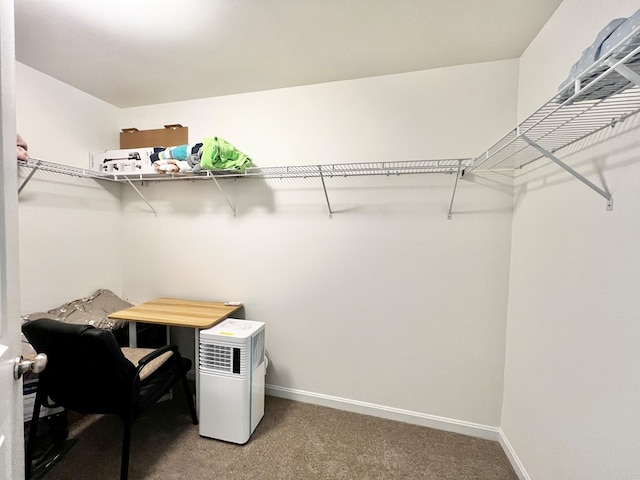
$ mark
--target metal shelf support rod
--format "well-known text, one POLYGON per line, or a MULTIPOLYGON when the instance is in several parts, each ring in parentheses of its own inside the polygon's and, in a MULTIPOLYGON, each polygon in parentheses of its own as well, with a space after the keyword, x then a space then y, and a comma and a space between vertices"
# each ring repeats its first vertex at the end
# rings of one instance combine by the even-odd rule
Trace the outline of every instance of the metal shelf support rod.
POLYGON ((329 218, 332 218, 333 213, 331 207, 326 187, 321 165, 319 165, 318 168, 321 181, 329 213, 329 218))
POLYGON ((521 138, 538 151, 583 183, 607 200, 607 211, 613 210, 613 200, 612 195, 599 187, 582 175, 567 165, 550 152, 543 148, 523 134, 522 133, 521 138))
POLYGON ((461 175, 461 162, 459 161, 455 180, 451 199, 448 212, 447 219, 450 220, 452 219, 452 208, 454 200, 457 187, 458 181, 461 175))
POLYGON ((606 63, 609 65, 621 75, 633 83, 637 86, 640 86, 640 75, 639 75, 625 64, 621 64, 617 65, 610 59, 606 63))
POLYGON ((223 196, 228 205, 231 209, 233 213, 233 216, 236 217, 236 208, 225 193, 224 191, 215 177, 215 176, 211 175, 210 177, 214 182, 216 186, 220 192, 223 196))
POLYGON ((40 160, 37 160, 35 165, 33 166, 31 171, 22 183, 18 190, 18 194, 21 194, 20 193, 30 180, 39 168, 40 164, 40 160))
POLYGON ((156 217, 157 217, 157 212, 149 202, 140 191, 132 182, 128 177, 124 177, 129 184, 145 202, 153 212, 156 217))

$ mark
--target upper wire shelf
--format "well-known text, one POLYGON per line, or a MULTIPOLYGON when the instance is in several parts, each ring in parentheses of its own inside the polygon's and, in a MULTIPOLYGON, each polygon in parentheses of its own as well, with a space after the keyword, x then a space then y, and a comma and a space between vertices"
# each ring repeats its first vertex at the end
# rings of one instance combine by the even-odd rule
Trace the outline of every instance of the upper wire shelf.
POLYGON ((530 163, 547 156, 545 152, 553 153, 595 133, 607 127, 613 126, 640 111, 640 30, 638 26, 624 39, 619 42, 605 57, 600 59, 578 76, 573 83, 568 84, 549 101, 482 154, 474 159, 471 166, 463 173, 468 173, 476 169, 489 170, 498 168, 519 169, 530 163))
POLYGON ((244 173, 233 176, 248 177, 273 178, 283 178, 350 177, 378 175, 383 176, 430 173, 457 173, 459 168, 465 168, 471 164, 471 159, 454 159, 452 160, 427 160, 359 163, 327 164, 296 166, 256 167, 248 168, 244 173))
MULTIPOLYGON (((545 104, 478 157, 469 159, 424 160, 261 167, 251 167, 242 172, 230 170, 187 173, 100 172, 33 159, 17 162, 21 166, 32 169, 18 191, 21 191, 37 170, 41 170, 69 175, 130 184, 153 210, 153 208, 133 183, 147 181, 212 179, 224 195, 218 179, 253 178, 276 179, 317 178, 321 180, 330 215, 332 211, 324 179, 339 177, 386 176, 433 173, 456 174, 448 216, 450 219, 458 179, 475 170, 518 169, 546 156, 606 199, 608 211, 614 207, 611 194, 565 164, 555 156, 556 152, 605 128, 615 125, 640 112, 640 25, 633 29, 606 54, 578 75, 545 104)), ((235 208, 225 195, 234 212, 235 208)))
POLYGON ((140 181, 184 180, 238 178, 315 178, 319 177, 330 178, 334 177, 379 176, 387 176, 409 174, 438 173, 454 174, 472 164, 470 159, 424 160, 335 164, 326 164, 291 166, 257 167, 248 168, 243 172, 230 170, 212 171, 204 170, 199 173, 123 173, 101 172, 58 164, 36 159, 31 159, 24 161, 17 161, 20 166, 68 175, 125 183, 140 181))
POLYGON ((105 175, 99 172, 88 169, 84 169, 76 167, 64 165, 33 158, 29 158, 28 160, 18 160, 18 166, 30 168, 34 171, 38 170, 74 176, 105 179, 110 180, 105 175))
POLYGON ((129 184, 147 204, 156 216, 157 212, 134 183, 146 181, 195 180, 212 179, 236 216, 236 207, 221 187, 217 179, 244 178, 283 179, 300 178, 320 178, 330 218, 333 212, 325 182, 325 178, 344 177, 383 176, 436 173, 445 174, 456 174, 453 193, 447 218, 451 219, 451 210, 458 180, 465 168, 471 165, 472 159, 425 160, 336 164, 324 164, 297 166, 251 167, 242 172, 230 170, 224 171, 213 171, 205 170, 198 173, 185 173, 181 174, 163 173, 101 172, 58 164, 37 159, 29 159, 25 161, 18 161, 18 165, 32 169, 19 188, 20 193, 38 169, 41 170, 69 175, 129 184))

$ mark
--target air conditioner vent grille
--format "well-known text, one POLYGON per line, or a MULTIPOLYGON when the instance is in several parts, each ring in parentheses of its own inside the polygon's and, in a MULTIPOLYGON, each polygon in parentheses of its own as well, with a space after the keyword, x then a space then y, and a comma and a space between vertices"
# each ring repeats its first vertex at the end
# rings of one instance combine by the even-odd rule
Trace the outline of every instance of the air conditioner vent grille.
POLYGON ((252 360, 253 358, 252 366, 253 370, 264 362, 265 346, 265 330, 263 329, 253 338, 253 345, 252 360))
POLYGON ((210 344, 200 344, 200 367, 202 368, 226 372, 233 372, 233 348, 229 346, 210 344))

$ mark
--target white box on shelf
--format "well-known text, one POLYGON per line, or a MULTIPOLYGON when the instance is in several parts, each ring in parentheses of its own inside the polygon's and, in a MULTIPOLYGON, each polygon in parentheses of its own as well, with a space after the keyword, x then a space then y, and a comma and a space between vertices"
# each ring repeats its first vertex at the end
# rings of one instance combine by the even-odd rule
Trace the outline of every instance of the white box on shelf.
POLYGON ((107 150, 103 152, 95 152, 90 154, 90 170, 108 173, 128 174, 139 173, 155 173, 150 157, 153 153, 154 149, 150 147, 140 148, 111 150, 107 150))
POLYGON ((94 152, 90 153, 89 164, 89 168, 90 170, 99 172, 103 171, 103 163, 106 157, 106 152, 94 152))

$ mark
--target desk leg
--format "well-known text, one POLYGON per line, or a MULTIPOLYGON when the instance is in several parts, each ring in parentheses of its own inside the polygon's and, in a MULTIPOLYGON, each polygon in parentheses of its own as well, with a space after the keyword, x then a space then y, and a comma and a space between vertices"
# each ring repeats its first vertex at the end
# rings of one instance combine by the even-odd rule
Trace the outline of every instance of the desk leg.
POLYGON ((137 347, 137 323, 132 321, 130 321, 129 323, 128 321, 129 333, 129 346, 134 348, 137 347))

